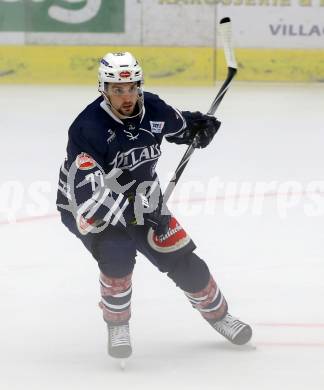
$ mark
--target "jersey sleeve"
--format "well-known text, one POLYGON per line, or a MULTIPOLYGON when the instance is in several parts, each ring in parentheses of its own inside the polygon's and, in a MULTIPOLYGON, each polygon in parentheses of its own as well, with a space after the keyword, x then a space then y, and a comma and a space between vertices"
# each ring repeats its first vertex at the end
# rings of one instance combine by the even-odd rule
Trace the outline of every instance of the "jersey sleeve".
POLYGON ((186 121, 183 115, 182 116, 182 112, 175 108, 170 106, 167 106, 167 110, 166 114, 167 120, 167 124, 163 132, 164 137, 169 141, 174 137, 181 136, 186 127, 186 121))
POLYGON ((168 119, 168 123, 165 130, 163 134, 168 142, 172 143, 189 145, 192 141, 192 133, 187 119, 189 111, 181 111, 168 105, 168 113, 167 117, 168 119))

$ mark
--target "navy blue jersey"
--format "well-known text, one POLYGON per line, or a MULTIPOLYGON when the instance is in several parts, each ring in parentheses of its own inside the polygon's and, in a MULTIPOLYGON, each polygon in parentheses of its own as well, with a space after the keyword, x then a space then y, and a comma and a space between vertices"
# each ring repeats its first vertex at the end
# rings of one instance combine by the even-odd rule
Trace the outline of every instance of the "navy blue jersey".
MULTIPOLYGON (((105 192, 107 185, 106 176, 116 168, 121 170, 117 179, 121 187, 120 193, 128 195, 135 192, 138 185, 144 182, 157 181, 155 169, 158 160, 161 155, 160 145, 164 136, 171 141, 181 137, 186 124, 181 112, 168 105, 156 95, 148 92, 144 92, 144 102, 142 114, 134 118, 121 120, 112 112, 102 97, 97 98, 80 113, 70 127, 67 148, 67 156, 61 167, 57 196, 58 209, 66 208, 71 211, 71 203, 74 208, 85 205, 81 212, 88 211, 92 208, 90 216, 96 218, 102 218, 113 204, 105 202, 109 189, 105 192), (95 192, 97 186, 101 186, 101 191, 95 192)), ((121 199, 120 195, 114 195, 114 200, 121 199)))

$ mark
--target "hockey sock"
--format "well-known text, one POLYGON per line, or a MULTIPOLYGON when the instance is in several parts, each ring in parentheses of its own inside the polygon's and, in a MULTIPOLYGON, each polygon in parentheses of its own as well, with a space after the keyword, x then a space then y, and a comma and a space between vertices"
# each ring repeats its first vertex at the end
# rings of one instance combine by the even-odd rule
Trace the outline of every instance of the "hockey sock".
POLYGON ((103 311, 103 315, 104 321, 110 324, 119 324, 126 323, 129 321, 131 314, 131 306, 132 284, 132 273, 122 278, 116 278, 110 277, 101 273, 100 278, 101 300, 99 304, 100 307, 103 311))
POLYGON ((205 288, 195 293, 191 293, 185 292, 185 294, 194 308, 198 310, 204 318, 208 321, 216 321, 222 318, 226 315, 228 308, 227 303, 215 281, 211 275, 209 281, 205 288))

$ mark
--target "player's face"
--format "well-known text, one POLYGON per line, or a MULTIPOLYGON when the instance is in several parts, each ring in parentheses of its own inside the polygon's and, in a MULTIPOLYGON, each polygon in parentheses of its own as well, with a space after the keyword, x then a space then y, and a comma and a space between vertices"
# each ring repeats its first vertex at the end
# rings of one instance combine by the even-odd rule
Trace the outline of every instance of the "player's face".
POLYGON ((111 104, 114 108, 116 110, 123 115, 128 116, 132 115, 134 111, 138 97, 138 88, 137 83, 112 83, 108 85, 107 94, 109 98, 111 104))

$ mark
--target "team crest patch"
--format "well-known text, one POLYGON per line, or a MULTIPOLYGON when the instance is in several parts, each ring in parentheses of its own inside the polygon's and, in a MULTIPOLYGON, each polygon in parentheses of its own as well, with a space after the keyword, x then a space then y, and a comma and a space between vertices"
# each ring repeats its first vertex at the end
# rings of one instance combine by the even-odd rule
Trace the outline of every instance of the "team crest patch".
POLYGON ((164 126, 165 122, 150 121, 151 131, 154 133, 161 133, 164 126))
POLYGON ((174 252, 184 247, 189 243, 191 239, 186 232, 174 217, 172 217, 169 223, 169 230, 165 235, 161 236, 157 236, 153 230, 154 229, 149 229, 148 236, 148 242, 151 247, 158 252, 163 253, 167 253, 174 252))
POLYGON ((89 170, 95 167, 96 166, 96 162, 95 161, 89 154, 85 153, 82 153, 78 155, 76 159, 76 165, 78 169, 83 170, 89 170))

